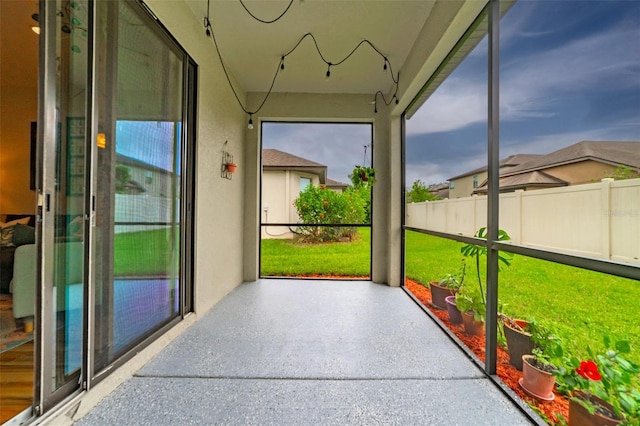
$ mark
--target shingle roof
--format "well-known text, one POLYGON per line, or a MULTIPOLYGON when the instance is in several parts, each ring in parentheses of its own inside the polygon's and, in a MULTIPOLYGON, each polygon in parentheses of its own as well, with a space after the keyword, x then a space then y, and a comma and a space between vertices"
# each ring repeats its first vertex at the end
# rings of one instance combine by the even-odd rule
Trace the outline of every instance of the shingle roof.
MULTIPOLYGON (((535 187, 540 188, 552 187, 567 186, 568 182, 552 176, 540 171, 531 171, 505 177, 500 177, 499 185, 501 191, 505 190, 512 191, 518 189, 522 189, 535 187)), ((476 193, 487 193, 487 180, 485 180, 477 189, 472 192, 476 193)))
POLYGON ((262 158, 263 166, 268 167, 326 167, 326 166, 316 162, 300 157, 275 149, 263 149, 262 158))
POLYGON ((348 184, 341 182, 328 178, 327 177, 325 186, 327 187, 336 188, 345 188, 349 186, 348 184))
POLYGON ((266 170, 293 170, 301 172, 316 174, 319 178, 320 184, 326 184, 327 166, 304 158, 275 149, 263 149, 262 158, 263 168, 266 170))
MULTIPOLYGON (((517 154, 507 157, 500 161, 500 168, 502 169, 507 167, 511 168, 530 161, 534 159, 543 156, 538 154, 517 154)), ((448 179, 449 181, 476 174, 487 171, 487 165, 482 167, 478 168, 453 177, 448 179)))
POLYGON ((589 160, 597 161, 613 165, 622 165, 640 169, 640 142, 588 141, 583 141, 558 150, 514 167, 505 171, 501 176, 509 176, 535 170, 540 170, 561 165, 589 160))

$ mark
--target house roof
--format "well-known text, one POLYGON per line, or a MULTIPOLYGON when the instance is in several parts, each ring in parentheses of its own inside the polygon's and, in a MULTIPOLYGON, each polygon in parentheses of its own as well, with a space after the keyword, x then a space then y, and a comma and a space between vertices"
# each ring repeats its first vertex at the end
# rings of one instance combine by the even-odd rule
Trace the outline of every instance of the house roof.
POLYGON ((331 188, 346 188, 350 185, 342 182, 341 182, 328 178, 326 180, 325 186, 331 188))
MULTIPOLYGON (((565 186, 570 183, 545 173, 543 170, 559 166, 587 161, 595 161, 615 166, 622 165, 630 167, 640 171, 640 142, 588 141, 583 141, 548 154, 534 157, 529 161, 500 172, 500 191, 509 191, 526 188, 537 187, 550 187, 565 186)), ((473 193, 487 193, 487 180, 486 179, 473 193)))
POLYGON ((262 164, 266 167, 326 167, 325 165, 285 152, 275 149, 263 149, 262 164))
POLYGON ((321 184, 325 184, 327 180, 327 166, 304 158, 275 149, 263 149, 262 158, 263 169, 268 170, 292 170, 315 174, 319 176, 320 182, 321 184))
POLYGON ((596 161, 613 165, 622 165, 634 168, 640 170, 640 142, 634 141, 617 142, 615 141, 583 141, 539 157, 510 169, 501 174, 501 176, 508 176, 536 170, 543 170, 547 168, 589 160, 596 161))
MULTIPOLYGON (((532 188, 532 187, 543 188, 563 186, 567 186, 568 182, 557 178, 540 171, 533 171, 500 178, 500 191, 511 191, 519 189, 532 188)), ((487 193, 487 179, 480 186, 473 191, 473 193, 487 193)))
MULTIPOLYGON (((511 168, 530 161, 542 156, 538 154, 517 154, 507 157, 500 161, 500 169, 507 168, 511 168)), ((483 166, 448 179, 449 181, 476 174, 487 171, 487 166, 483 166)))

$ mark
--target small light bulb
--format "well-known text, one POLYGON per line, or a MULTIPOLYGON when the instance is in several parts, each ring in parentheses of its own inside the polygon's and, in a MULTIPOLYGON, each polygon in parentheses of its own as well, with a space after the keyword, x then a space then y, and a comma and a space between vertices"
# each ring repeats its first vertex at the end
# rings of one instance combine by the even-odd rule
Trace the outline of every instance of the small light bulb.
POLYGON ((385 61, 383 67, 383 72, 386 72, 388 67, 387 66, 387 61, 385 57, 385 61))
POLYGON ((325 80, 328 81, 331 75, 330 69, 331 65, 330 63, 328 66, 328 68, 326 74, 325 80))
POLYGON ((253 130, 254 127, 253 124, 252 118, 250 118, 248 124, 248 128, 249 130, 253 130))

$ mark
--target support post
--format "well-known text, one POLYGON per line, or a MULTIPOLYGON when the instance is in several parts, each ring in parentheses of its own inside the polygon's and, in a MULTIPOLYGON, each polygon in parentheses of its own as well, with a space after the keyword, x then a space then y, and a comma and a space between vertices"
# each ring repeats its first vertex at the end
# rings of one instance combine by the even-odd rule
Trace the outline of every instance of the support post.
POLYGON ((488 128, 488 182, 487 225, 487 279, 486 317, 485 370, 487 374, 495 375, 497 363, 497 329, 498 287, 498 250, 494 247, 498 237, 499 218, 498 214, 499 204, 499 34, 500 0, 491 0, 489 4, 488 23, 488 128))

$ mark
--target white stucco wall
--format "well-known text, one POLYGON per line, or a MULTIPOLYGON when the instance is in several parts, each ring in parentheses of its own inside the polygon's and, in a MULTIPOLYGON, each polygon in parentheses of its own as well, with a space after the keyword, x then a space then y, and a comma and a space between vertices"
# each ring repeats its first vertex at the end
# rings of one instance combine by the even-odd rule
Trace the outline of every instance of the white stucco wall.
MULTIPOLYGON (((195 61, 198 65, 198 84, 196 170, 195 276, 194 289, 196 313, 206 312, 243 280, 243 224, 245 175, 242 171, 246 168, 243 142, 246 129, 246 117, 237 103, 225 78, 211 40, 205 36, 201 17, 196 17, 183 1, 147 0, 146 2, 153 12, 195 61), (233 155, 238 165, 238 171, 230 181, 221 177, 222 148, 233 155)), ((246 95, 239 92, 241 100, 246 95)))
MULTIPOLYGON (((288 170, 264 170, 262 174, 262 188, 261 219, 262 223, 298 223, 298 218, 297 211, 293 204, 298 197, 300 192, 300 180, 302 177, 310 179, 312 184, 316 186, 320 184, 319 177, 313 174, 288 170)), ((261 234, 261 238, 292 238, 294 234, 289 231, 287 227, 262 227, 261 234)))

